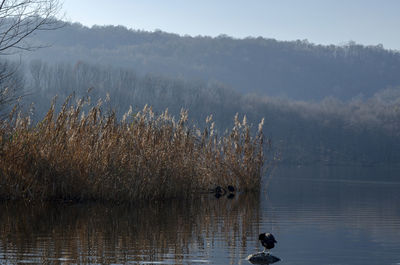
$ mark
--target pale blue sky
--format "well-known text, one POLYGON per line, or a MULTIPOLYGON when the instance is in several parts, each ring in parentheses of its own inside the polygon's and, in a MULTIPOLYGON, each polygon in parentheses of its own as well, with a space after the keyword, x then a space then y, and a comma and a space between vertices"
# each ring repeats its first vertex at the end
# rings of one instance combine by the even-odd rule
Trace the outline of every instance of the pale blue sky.
POLYGON ((281 40, 307 39, 312 42, 320 44, 342 44, 351 40, 368 45, 383 44, 386 48, 400 50, 400 0, 236 0, 105 0, 64 0, 64 9, 67 20, 81 23, 88 26, 95 25, 123 25, 129 28, 147 30, 152 31, 156 29, 180 34, 216 36, 220 34, 226 34, 234 37, 259 36, 281 40))

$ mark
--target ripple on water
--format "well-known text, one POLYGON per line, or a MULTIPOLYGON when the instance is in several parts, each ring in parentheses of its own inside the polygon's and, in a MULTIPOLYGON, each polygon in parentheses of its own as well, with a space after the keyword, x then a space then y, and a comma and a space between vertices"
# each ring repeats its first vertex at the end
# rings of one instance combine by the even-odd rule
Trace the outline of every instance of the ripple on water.
MULTIPOLYGON (((323 176, 317 176, 296 170, 292 172, 286 170, 280 178, 276 175, 269 185, 267 192, 256 196, 237 195, 233 200, 210 197, 194 201, 174 201, 132 206, 116 206, 100 204, 55 205, 51 204, 30 205, 11 203, 0 203, 0 264, 30 263, 93 264, 250 264, 244 259, 250 254, 258 252, 263 249, 257 240, 260 232, 273 232, 278 242, 272 253, 282 259, 277 265, 312 265, 329 264, 357 265, 366 264, 399 264, 400 226, 399 185, 388 179, 381 183, 375 180, 335 180, 336 172, 327 174, 328 180, 322 180, 323 176), (297 178, 298 174, 304 174, 305 178, 297 178)), ((353 171, 347 176, 340 172, 340 178, 352 177, 353 171)))

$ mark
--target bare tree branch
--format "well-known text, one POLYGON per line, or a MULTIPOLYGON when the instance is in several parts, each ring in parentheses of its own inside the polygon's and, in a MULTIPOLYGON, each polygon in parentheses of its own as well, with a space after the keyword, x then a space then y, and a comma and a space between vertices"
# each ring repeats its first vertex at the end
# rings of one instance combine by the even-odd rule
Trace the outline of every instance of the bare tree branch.
POLYGON ((35 48, 39 48, 28 42, 26 42, 27 37, 33 34, 37 31, 44 30, 50 30, 62 27, 62 24, 56 18, 60 11, 61 5, 59 0, 4 0, 0 2, 0 55, 16 53, 19 50, 34 50, 35 48))
MULTIPOLYGON (((0 59, 2 55, 8 55, 17 53, 20 51, 31 51, 43 47, 43 45, 39 45, 29 42, 28 37, 38 31, 56 29, 62 27, 63 23, 56 19, 61 9, 61 5, 60 0, 0 0, 0 59)), ((17 70, 2 60, 0 60, 0 113, 20 96, 18 90, 22 90, 21 83, 22 85, 21 77, 16 74, 17 70)))

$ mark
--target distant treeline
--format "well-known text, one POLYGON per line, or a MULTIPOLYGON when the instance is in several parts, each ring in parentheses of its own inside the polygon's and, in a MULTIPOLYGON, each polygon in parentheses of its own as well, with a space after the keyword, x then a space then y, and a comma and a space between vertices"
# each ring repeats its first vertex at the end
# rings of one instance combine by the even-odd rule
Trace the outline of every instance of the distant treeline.
POLYGON ((77 97, 87 95, 88 88, 93 88, 89 95, 93 101, 110 96, 107 107, 116 111, 119 118, 132 106, 134 111, 140 111, 145 104, 151 105, 156 113, 160 113, 167 108, 172 115, 178 116, 182 108, 187 109, 192 123, 202 126, 207 116, 211 114, 218 125, 217 131, 221 134, 232 125, 232 117, 238 112, 242 118, 245 114, 249 123, 257 124, 265 116, 265 135, 271 139, 274 155, 279 154, 281 161, 289 163, 312 163, 319 162, 341 164, 363 164, 368 165, 386 163, 400 163, 400 91, 395 89, 383 90, 366 99, 356 99, 346 102, 330 97, 316 103, 278 99, 248 94, 244 95, 218 82, 192 81, 181 78, 168 78, 150 74, 143 75, 128 69, 95 65, 81 62, 73 64, 66 63, 50 64, 36 60, 25 66, 27 74, 25 78, 26 92, 25 103, 35 102, 35 119, 42 119, 54 96, 58 95, 60 103, 70 94, 75 93, 77 97))
POLYGON ((67 62, 74 63, 80 60, 96 64, 118 66, 132 69, 141 74, 153 73, 174 78, 196 79, 221 82, 243 93, 255 93, 274 97, 278 96, 298 100, 321 100, 328 96, 348 101, 355 97, 370 98, 379 90, 400 87, 400 52, 387 50, 380 45, 372 46, 363 46, 351 42, 341 46, 329 45, 331 46, 315 45, 306 40, 288 41, 250 37, 243 39, 235 39, 225 35, 214 38, 203 36, 181 36, 160 31, 150 32, 131 30, 121 26, 94 26, 90 28, 77 24, 67 23, 64 28, 53 31, 40 32, 30 41, 39 44, 51 46, 26 55, 31 59, 39 59, 49 62, 67 62))

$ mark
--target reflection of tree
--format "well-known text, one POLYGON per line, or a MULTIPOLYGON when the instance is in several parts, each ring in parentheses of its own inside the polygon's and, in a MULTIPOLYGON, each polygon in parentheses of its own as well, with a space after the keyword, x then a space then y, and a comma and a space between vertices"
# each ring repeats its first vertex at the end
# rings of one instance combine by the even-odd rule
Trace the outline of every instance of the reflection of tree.
MULTIPOLYGON (((210 249, 218 243, 218 238, 227 238, 222 243, 232 251, 246 248, 246 241, 255 238, 258 231, 257 224, 260 217, 258 194, 237 195, 233 200, 226 199, 202 198, 191 201, 172 201, 130 206, 109 206, 101 204, 67 205, 53 205, 47 204, 33 205, 18 205, 5 203, 0 206, 0 251, 4 258, 11 262, 26 259, 31 255, 38 255, 33 261, 42 262, 63 258, 79 263, 124 263, 130 261, 153 261, 171 258, 180 263, 192 250, 209 255, 210 249)), ((234 256, 233 252, 228 256, 234 256)))

